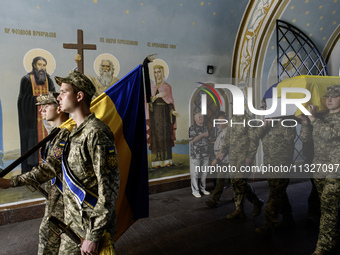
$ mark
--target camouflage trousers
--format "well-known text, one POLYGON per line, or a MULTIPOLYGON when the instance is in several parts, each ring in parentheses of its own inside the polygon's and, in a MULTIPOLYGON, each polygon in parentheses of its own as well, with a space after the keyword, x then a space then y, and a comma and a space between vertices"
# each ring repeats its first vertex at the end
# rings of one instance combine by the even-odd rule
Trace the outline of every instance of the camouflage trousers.
POLYGON ((44 216, 41 223, 39 231, 39 236, 38 255, 49 255, 58 254, 59 249, 61 240, 60 236, 52 232, 49 228, 48 219, 51 215, 58 218, 62 220, 63 218, 64 207, 63 204, 63 198, 61 194, 55 189, 50 189, 49 197, 46 203, 45 211, 44 216))
POLYGON ((77 244, 65 234, 62 234, 61 241, 61 243, 59 251, 59 255, 70 255, 68 254, 77 255, 81 255, 81 248, 77 246, 77 244))
POLYGON ((316 246, 324 250, 329 251, 336 245, 337 238, 339 237, 339 225, 338 208, 340 200, 340 179, 333 179, 314 179, 315 184, 320 198, 321 208, 321 212, 319 232, 317 244, 316 246))
POLYGON ((39 240, 38 251, 38 255, 51 255, 58 254, 60 243, 61 238, 55 234, 49 229, 48 225, 48 217, 44 216, 41 223, 39 230, 39 240))
POLYGON ((310 194, 308 198, 308 214, 309 214, 318 218, 320 217, 320 201, 317 189, 314 182, 314 179, 310 179, 312 186, 312 188, 310 194))
POLYGON ((283 218, 291 216, 292 212, 292 208, 289 201, 286 191, 287 187, 289 183, 289 179, 267 179, 270 191, 267 203, 264 210, 265 221, 268 226, 273 227, 278 223, 279 214, 281 213, 283 216, 283 218))
POLYGON ((230 181, 233 191, 236 210, 243 210, 244 204, 244 198, 248 198, 247 199, 250 203, 255 204, 259 202, 259 199, 256 194, 253 188, 248 184, 247 179, 241 178, 232 178, 232 175, 230 181))
MULTIPOLYGON (((229 182, 229 175, 226 173, 222 172, 218 172, 217 175, 216 185, 212 195, 210 199, 213 203, 217 203, 219 200, 223 192, 226 182, 229 182)), ((226 167, 230 164, 225 163, 221 163, 220 166, 222 167, 226 166, 226 167)))
POLYGON ((216 182, 216 186, 210 199, 213 203, 217 203, 219 200, 223 192, 226 181, 226 179, 222 178, 218 178, 216 182))

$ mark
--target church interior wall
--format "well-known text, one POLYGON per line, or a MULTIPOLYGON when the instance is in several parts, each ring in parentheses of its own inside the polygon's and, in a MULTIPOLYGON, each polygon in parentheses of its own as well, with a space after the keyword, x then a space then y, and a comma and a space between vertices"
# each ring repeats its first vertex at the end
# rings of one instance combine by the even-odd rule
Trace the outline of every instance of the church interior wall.
MULTIPOLYGON (((142 62, 147 55, 156 53, 158 60, 166 66, 167 72, 166 82, 171 86, 176 109, 178 113, 175 145, 172 149, 173 153, 173 166, 169 168, 152 169, 150 164, 149 178, 156 180, 189 174, 189 158, 188 131, 191 115, 190 109, 191 97, 199 86, 198 82, 208 82, 218 84, 232 83, 234 79, 232 71, 237 57, 241 62, 242 55, 235 52, 238 34, 241 30, 249 29, 249 23, 243 23, 244 20, 262 21, 262 15, 268 14, 266 22, 275 22, 272 14, 301 28, 309 35, 322 51, 326 46, 327 40, 339 26, 339 2, 334 0, 316 1, 272 1, 268 0, 254 1, 240 0, 236 2, 232 0, 196 1, 172 1, 94 0, 54 1, 20 0, 16 1, 2 1, 0 11, 0 54, 2 61, 0 71, 1 82, 0 87, 2 91, 0 95, 2 114, 2 136, 0 140, 3 150, 2 165, 3 169, 20 156, 20 141, 17 102, 21 78, 31 71, 31 58, 27 60, 27 55, 33 50, 38 54, 45 53, 52 58, 47 64, 49 76, 65 76, 76 67, 75 57, 77 50, 63 48, 63 43, 77 43, 77 29, 83 30, 84 43, 96 45, 97 50, 84 50, 84 73, 93 76, 97 76, 96 58, 102 54, 111 54, 115 60, 117 78, 121 78, 142 62), (207 73, 207 65, 213 66, 215 71, 211 74, 207 73), (285 8, 270 9, 271 6, 281 6, 285 8)), ((264 34, 270 34, 266 40, 267 47, 261 49, 260 77, 252 77, 260 80, 256 88, 262 90, 257 95, 257 101, 261 100, 261 93, 270 85, 267 77, 276 75, 272 67, 276 57, 275 33, 261 29, 252 36, 260 37, 264 34)), ((0 204, 14 203, 21 201, 40 199, 40 195, 28 195, 25 187, 17 191, 8 192, 0 191, 0 197, 9 197, 0 204)), ((339 75, 339 42, 333 48, 330 59, 331 75, 339 75)), ((20 173, 20 164, 12 174, 20 173)), ((257 50, 249 45, 252 52, 257 50)), ((150 79, 155 79, 151 73, 150 79)))

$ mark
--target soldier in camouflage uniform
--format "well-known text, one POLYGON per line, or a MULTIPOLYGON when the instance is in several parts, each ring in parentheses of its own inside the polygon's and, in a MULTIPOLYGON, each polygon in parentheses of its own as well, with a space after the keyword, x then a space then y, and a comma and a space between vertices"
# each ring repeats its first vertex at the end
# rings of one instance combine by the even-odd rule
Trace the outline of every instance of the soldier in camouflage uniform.
MULTIPOLYGON (((227 131, 220 153, 216 156, 221 160, 229 147, 229 158, 230 166, 235 166, 238 171, 241 166, 250 165, 252 160, 249 158, 248 153, 249 145, 252 134, 252 129, 247 124, 250 118, 246 115, 235 116, 229 122, 229 124, 234 123, 227 128, 227 131)), ((244 197, 248 199, 254 206, 253 215, 255 217, 259 216, 264 202, 258 198, 254 190, 247 182, 248 175, 243 173, 238 172, 236 173, 230 173, 230 181, 233 191, 236 210, 232 214, 227 215, 227 219, 243 219, 247 217, 244 211, 244 197)))
MULTIPOLYGON (((264 125, 256 130, 254 137, 251 141, 249 152, 251 159, 255 156, 260 140, 262 140, 264 157, 264 166, 289 166, 293 163, 294 147, 294 140, 296 136, 296 129, 292 124, 292 127, 287 127, 283 126, 277 121, 272 122, 267 120, 264 125)), ((292 215, 292 209, 286 191, 286 189, 289 183, 289 179, 284 176, 280 176, 280 173, 276 173, 272 174, 268 174, 269 179, 267 179, 270 191, 268 200, 264 211, 265 221, 265 225, 254 230, 263 235, 269 235, 273 229, 278 226, 285 227, 293 227, 295 224, 292 215), (279 226, 278 223, 279 213, 282 213, 283 219, 279 226)), ((289 125, 286 122, 285 125, 289 125)))
POLYGON ((62 235, 62 239, 59 254, 98 254, 100 242, 103 236, 110 236, 111 246, 113 246, 113 238, 116 232, 116 215, 115 208, 119 187, 119 176, 116 151, 113 134, 108 126, 103 122, 95 117, 94 113, 90 113, 90 105, 91 99, 95 92, 95 88, 89 79, 84 75, 76 71, 71 71, 66 78, 55 77, 57 84, 61 86, 59 100, 62 110, 69 113, 76 123, 76 125, 73 129, 66 144, 63 159, 63 191, 65 211, 65 224, 71 223, 70 227, 84 240, 80 249, 67 235, 62 235), (76 195, 80 189, 82 193, 76 195), (76 182, 79 185, 71 185, 76 182), (85 193, 85 197, 80 196, 85 193), (91 196, 96 201, 91 200, 91 196))
MULTIPOLYGON (((313 105, 309 105, 309 110, 312 115, 308 116, 310 123, 305 115, 298 116, 302 119, 301 137, 303 141, 307 141, 313 138, 314 144, 314 155, 313 164, 324 164, 335 167, 340 161, 340 85, 332 85, 327 88, 326 99, 326 104, 329 111, 319 118, 316 118, 316 107, 313 105)), ((337 224, 339 220, 338 213, 338 208, 340 200, 340 189, 339 168, 338 172, 332 173, 327 171, 315 174, 315 184, 318 191, 321 204, 321 214, 318 240, 313 255, 326 254, 335 247, 339 232, 337 224)))
MULTIPOLYGON (((205 202, 206 205, 211 208, 215 208, 218 207, 218 202, 225 188, 225 184, 229 176, 228 173, 222 171, 217 173, 217 179, 215 188, 211 197, 208 201, 205 202)), ((218 130, 216 139, 214 145, 214 152, 215 156, 218 154, 221 148, 221 145, 224 140, 226 134, 227 128, 228 123, 222 124, 220 123, 224 122, 227 118, 226 113, 221 111, 218 116, 218 118, 221 122, 217 124, 218 130)), ((215 159, 211 162, 211 165, 215 165, 217 164, 221 167, 228 167, 229 163, 229 159, 228 152, 224 152, 224 157, 221 161, 217 158, 213 158, 215 159)))
MULTIPOLYGON (((58 254, 60 243, 60 236, 55 235, 48 227, 48 217, 53 216, 63 221, 64 213, 63 198, 55 183, 45 183, 43 186, 48 195, 46 202, 45 211, 39 230, 39 239, 38 254, 58 254)), ((61 111, 57 100, 59 94, 55 92, 41 95, 37 99, 38 103, 35 105, 41 105, 41 113, 44 119, 52 123, 53 127, 51 131, 55 129, 68 119, 68 114, 61 111)), ((41 152, 43 161, 50 160, 55 171, 59 173, 58 177, 62 179, 61 172, 61 158, 65 141, 69 134, 68 129, 62 129, 57 135, 44 146, 41 148, 41 152)), ((33 185, 38 186, 45 181, 43 180, 39 182, 40 175, 45 176, 44 172, 44 164, 32 169, 32 171, 16 176, 12 177, 10 181, 10 187, 16 187, 26 185, 33 185)), ((50 179, 48 176, 46 180, 50 179)))

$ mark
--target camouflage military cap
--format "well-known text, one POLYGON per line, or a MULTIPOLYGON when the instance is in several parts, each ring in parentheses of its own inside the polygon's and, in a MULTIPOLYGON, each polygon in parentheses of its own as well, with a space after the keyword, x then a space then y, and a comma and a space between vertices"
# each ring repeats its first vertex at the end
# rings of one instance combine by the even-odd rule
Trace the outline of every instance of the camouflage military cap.
POLYGON ((37 97, 37 101, 36 105, 40 105, 51 104, 53 103, 59 105, 59 101, 58 103, 57 98, 59 95, 59 93, 55 92, 50 92, 47 94, 41 94, 41 95, 37 97))
POLYGON ((68 76, 64 78, 56 76, 55 77, 57 84, 61 86, 62 83, 65 83, 76 86, 79 89, 85 93, 91 96, 91 99, 94 94, 95 94, 96 90, 92 82, 83 74, 77 71, 73 70, 68 74, 68 76))
POLYGON ((339 97, 340 95, 340 85, 333 85, 328 87, 327 86, 327 91, 325 95, 323 96, 328 97, 339 97))

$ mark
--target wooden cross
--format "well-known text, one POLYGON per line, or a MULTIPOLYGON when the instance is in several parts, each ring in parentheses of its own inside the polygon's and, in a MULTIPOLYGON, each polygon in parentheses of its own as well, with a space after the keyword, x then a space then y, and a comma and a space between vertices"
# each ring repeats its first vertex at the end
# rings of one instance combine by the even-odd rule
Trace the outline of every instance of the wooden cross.
POLYGON ((81 60, 78 63, 78 71, 82 73, 84 73, 84 49, 87 50, 96 50, 96 45, 94 44, 83 44, 83 31, 80 29, 78 29, 77 32, 77 44, 68 43, 64 43, 63 46, 63 48, 68 49, 76 49, 78 50, 78 54, 81 56, 81 60))

